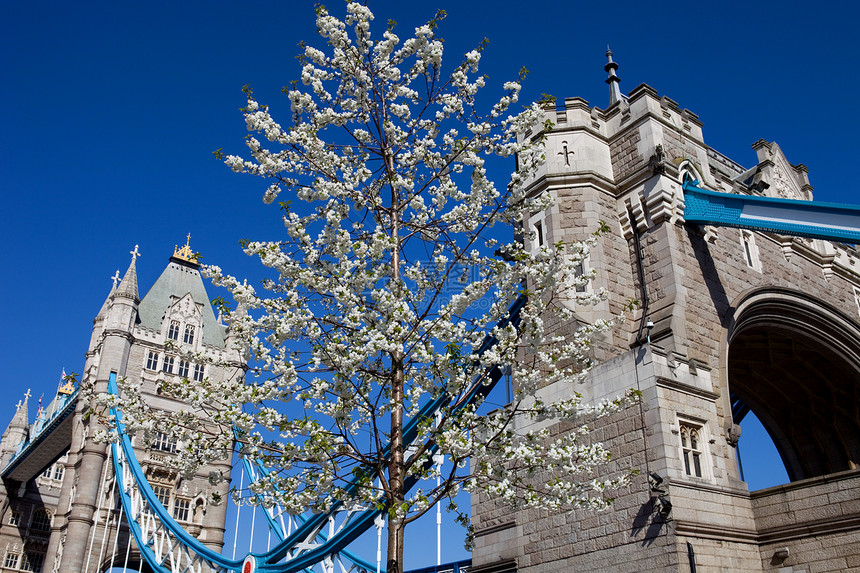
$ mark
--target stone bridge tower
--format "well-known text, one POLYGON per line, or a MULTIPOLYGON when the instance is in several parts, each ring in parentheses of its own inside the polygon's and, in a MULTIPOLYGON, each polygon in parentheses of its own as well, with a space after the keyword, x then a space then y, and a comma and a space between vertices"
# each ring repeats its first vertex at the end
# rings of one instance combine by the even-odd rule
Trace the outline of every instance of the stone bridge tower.
MULTIPOLYGON (((108 447, 91 439, 99 426, 98 417, 88 415, 89 405, 78 399, 78 389, 69 382, 31 426, 28 421, 27 396, 3 436, 0 446, 2 481, 0 488, 0 571, 24 571, 62 573, 100 573, 115 565, 137 571, 141 557, 130 537, 113 484, 113 468, 108 447)), ((189 244, 174 251, 161 275, 144 297, 139 299, 136 265, 139 254, 136 246, 129 267, 121 281, 116 274, 113 288, 96 317, 80 383, 105 392, 110 374, 141 381, 148 405, 171 412, 184 406, 158 390, 161 382, 172 378, 225 380, 243 374, 241 357, 232 347, 229 330, 214 313, 189 244)), ((209 503, 212 491, 225 495, 229 482, 231 454, 226 451, 224 461, 202 468, 191 478, 184 478, 164 463, 176 450, 177 444, 169 435, 157 431, 146 439, 137 435, 134 442, 138 460, 164 506, 184 528, 213 549, 222 548, 226 506, 209 503), (209 471, 221 471, 228 480, 216 486, 208 484, 209 471)))
POLYGON ((641 301, 640 313, 595 350, 599 363, 583 388, 544 388, 548 395, 579 391, 592 400, 618 396, 631 387, 642 391, 641 404, 602 422, 594 434, 612 449, 614 469, 637 468, 641 473, 607 513, 578 512, 550 515, 533 510, 514 513, 481 495, 472 499, 475 536, 472 572, 637 571, 840 571, 860 569, 860 258, 852 246, 743 229, 685 224, 682 183, 687 176, 713 191, 794 199, 813 200, 806 167, 789 163, 776 143, 756 141, 757 164, 747 169, 705 144, 700 118, 645 84, 622 97, 611 56, 608 64, 611 104, 602 110, 576 97, 544 109, 554 126, 547 133, 547 164, 531 184, 534 191, 549 190, 556 205, 525 220, 527 242, 583 240, 605 221, 611 229, 592 252, 586 270, 596 270, 593 288, 606 288, 612 296, 601 308, 580 311, 581 322, 615 313, 631 298, 641 301), (739 422, 751 408, 772 437, 791 479, 787 485, 750 492, 738 469, 739 422))

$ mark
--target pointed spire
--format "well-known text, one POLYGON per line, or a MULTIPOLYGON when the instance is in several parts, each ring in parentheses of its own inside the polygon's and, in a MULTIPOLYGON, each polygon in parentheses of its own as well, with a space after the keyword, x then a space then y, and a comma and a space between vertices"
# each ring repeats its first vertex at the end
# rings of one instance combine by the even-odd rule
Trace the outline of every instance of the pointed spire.
POLYGON ((608 62, 604 67, 605 71, 608 72, 608 77, 605 81, 609 85, 610 93, 610 106, 618 102, 626 99, 622 94, 620 90, 620 78, 616 75, 616 71, 618 68, 618 64, 613 61, 612 56, 613 54, 608 44, 606 55, 608 62))
POLYGON ((110 302, 113 296, 117 289, 117 286, 120 280, 119 271, 117 268, 114 276, 111 277, 113 285, 107 297, 96 316, 94 322, 105 318, 110 305, 110 302))
POLYGON ((138 287, 136 271, 136 260, 140 253, 136 244, 134 250, 129 253, 132 255, 131 263, 120 283, 118 288, 112 296, 120 296, 130 298, 136 302, 139 302, 138 287))
POLYGON ((7 432, 11 429, 15 429, 22 430, 26 434, 29 430, 29 414, 28 403, 31 393, 29 388, 26 394, 25 393, 23 404, 19 401, 16 407, 16 412, 9 424, 7 432))

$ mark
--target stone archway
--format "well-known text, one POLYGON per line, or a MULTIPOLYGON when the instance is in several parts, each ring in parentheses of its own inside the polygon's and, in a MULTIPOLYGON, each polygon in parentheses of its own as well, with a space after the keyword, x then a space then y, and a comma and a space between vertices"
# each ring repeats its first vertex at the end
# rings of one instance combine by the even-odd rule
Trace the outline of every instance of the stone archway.
POLYGON ((739 303, 728 336, 728 380, 735 416, 742 412, 744 404, 755 413, 769 433, 784 463, 790 480, 794 481, 860 467, 860 327, 854 319, 826 304, 805 294, 781 289, 769 289, 750 293, 739 303))

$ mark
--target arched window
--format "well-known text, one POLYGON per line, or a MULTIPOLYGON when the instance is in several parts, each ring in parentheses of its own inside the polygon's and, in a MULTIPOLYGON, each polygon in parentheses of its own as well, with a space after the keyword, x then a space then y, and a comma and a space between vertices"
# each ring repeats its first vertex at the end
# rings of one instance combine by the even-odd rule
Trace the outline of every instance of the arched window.
POLYGON ((146 369, 152 370, 156 370, 158 366, 159 354, 150 350, 147 355, 146 369))
POLYGON ((179 321, 171 321, 169 326, 168 335, 168 339, 176 341, 179 336, 179 321))
POLYGON ((680 431, 681 443, 685 474, 689 476, 702 477, 702 464, 701 435, 699 429, 687 424, 681 424, 680 431))
POLYGON ((186 325, 184 333, 184 343, 189 344, 193 344, 194 340, 195 331, 195 327, 192 325, 186 325))
POLYGON ((191 504, 191 499, 177 497, 174 504, 173 515, 174 519, 181 521, 189 521, 189 517, 191 504))
POLYGON ((743 255, 747 266, 761 273, 762 268, 759 256, 759 251, 755 241, 755 236, 751 231, 741 230, 740 232, 741 244, 743 251, 743 255))
POLYGON ((179 364, 178 371, 177 373, 180 377, 187 378, 189 374, 189 363, 183 359, 180 359, 179 364))
POLYGON ((162 371, 166 373, 172 373, 174 364, 174 357, 172 356, 165 355, 162 367, 162 371))

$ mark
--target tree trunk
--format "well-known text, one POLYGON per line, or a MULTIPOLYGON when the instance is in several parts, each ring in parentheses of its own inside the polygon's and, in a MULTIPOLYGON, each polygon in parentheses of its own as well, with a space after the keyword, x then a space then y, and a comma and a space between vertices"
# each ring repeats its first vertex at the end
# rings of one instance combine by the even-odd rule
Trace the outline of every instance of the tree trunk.
MULTIPOLYGON (((391 398, 392 402, 390 435, 391 453, 388 468, 391 495, 389 509, 389 523, 387 545, 387 573, 401 573, 403 569, 403 536, 404 526, 402 520, 394 516, 405 500, 404 444, 403 439, 404 361, 403 351, 399 348, 392 353, 391 398)), ((392 273, 391 277, 396 295, 400 295, 400 248, 399 239, 400 215, 399 194, 392 183, 391 188, 391 197, 392 273)), ((385 161, 391 182, 394 170, 394 159, 386 145, 385 151, 385 161)))

